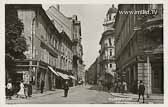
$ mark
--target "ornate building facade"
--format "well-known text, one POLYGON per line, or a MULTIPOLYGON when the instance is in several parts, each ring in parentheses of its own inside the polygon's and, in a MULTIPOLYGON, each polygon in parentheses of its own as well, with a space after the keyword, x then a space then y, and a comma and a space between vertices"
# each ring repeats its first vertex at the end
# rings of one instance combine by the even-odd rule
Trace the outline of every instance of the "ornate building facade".
POLYGON ((100 71, 99 75, 100 75, 99 79, 102 80, 104 80, 105 83, 110 83, 114 82, 115 72, 116 67, 115 62, 115 47, 114 43, 115 39, 114 30, 113 26, 115 21, 115 18, 117 10, 114 6, 113 4, 112 6, 108 11, 106 15, 106 18, 103 25, 104 27, 104 31, 101 38, 100 42, 99 42, 101 46, 101 48, 99 52, 100 54, 100 62, 99 60, 100 66, 100 71))
MULTIPOLYGON (((43 6, 38 4, 32 5, 29 4, 21 5, 18 4, 13 6, 17 9, 18 17, 23 23, 24 27, 23 34, 22 34, 26 39, 26 41, 28 45, 28 51, 25 52, 26 59, 15 59, 16 67, 15 66, 15 71, 12 76, 9 77, 15 82, 23 80, 24 84, 28 84, 31 82, 33 85, 33 89, 38 90, 40 87, 41 81, 44 80, 45 84, 44 89, 47 90, 51 90, 55 88, 63 88, 63 84, 65 80, 68 80, 73 86, 73 81, 77 79, 73 76, 73 59, 74 61, 73 54, 73 43, 72 38, 70 34, 74 32, 70 30, 70 31, 63 27, 57 26, 55 26, 59 24, 55 24, 54 19, 53 21, 42 7, 43 6)), ((70 25, 72 25, 71 19, 69 22, 68 18, 64 20, 63 20, 65 24, 67 20, 70 25)), ((56 14, 57 17, 61 14, 56 14)), ((63 21, 59 21, 60 24, 63 21)))
POLYGON ((72 73, 75 78, 77 79, 73 81, 74 86, 75 85, 77 85, 77 82, 81 80, 83 79, 81 78, 85 78, 84 77, 80 75, 80 74, 84 72, 83 55, 83 47, 81 43, 82 38, 81 31, 81 24, 76 15, 74 15, 71 17, 67 17, 63 15, 63 12, 62 14, 59 8, 59 5, 55 5, 57 6, 51 6, 47 11, 47 13, 50 18, 53 22, 56 28, 57 27, 61 33, 62 30, 66 31, 65 32, 72 42, 73 61, 72 64, 72 73))
POLYGON ((122 4, 118 6, 118 11, 116 16, 115 27, 116 31, 115 36, 116 43, 115 41, 115 51, 116 57, 117 71, 121 78, 121 79, 125 80, 128 84, 128 91, 137 93, 138 81, 141 80, 145 83, 146 91, 145 93, 149 94, 154 93, 163 93, 163 5, 159 4, 139 4, 135 5, 131 4, 122 4), (143 10, 150 11, 156 11, 156 14, 152 13, 153 14, 122 14, 121 12, 127 11, 139 12, 143 10))

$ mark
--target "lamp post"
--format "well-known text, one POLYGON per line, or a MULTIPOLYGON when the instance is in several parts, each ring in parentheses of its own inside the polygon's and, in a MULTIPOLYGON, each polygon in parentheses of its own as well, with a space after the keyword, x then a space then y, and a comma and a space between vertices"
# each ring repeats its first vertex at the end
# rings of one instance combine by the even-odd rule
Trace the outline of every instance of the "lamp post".
POLYGON ((149 55, 153 52, 149 50, 145 50, 147 51, 144 51, 147 57, 147 98, 149 98, 151 93, 152 93, 151 86, 151 71, 150 60, 149 55))

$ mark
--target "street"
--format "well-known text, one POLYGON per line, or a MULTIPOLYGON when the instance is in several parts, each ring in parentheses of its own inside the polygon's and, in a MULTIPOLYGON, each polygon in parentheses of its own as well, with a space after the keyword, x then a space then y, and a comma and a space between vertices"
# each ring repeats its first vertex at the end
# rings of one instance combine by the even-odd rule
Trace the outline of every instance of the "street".
MULTIPOLYGON (((91 89, 92 86, 75 86, 77 87, 70 88, 68 97, 64 97, 63 94, 64 94, 63 90, 59 90, 55 91, 50 94, 45 94, 45 93, 42 95, 41 96, 33 95, 33 97, 26 99, 22 99, 13 97, 13 99, 11 100, 7 100, 7 104, 110 104, 121 103, 138 104, 137 99, 120 97, 114 96, 107 92, 99 91, 91 89)), ((156 102, 159 103, 163 103, 161 102, 156 102)), ((144 103, 148 103, 147 101, 144 103)))
POLYGON ((24 104, 82 104, 87 103, 87 104, 104 103, 108 103, 108 98, 112 97, 111 96, 109 93, 105 92, 101 92, 94 90, 89 90, 90 87, 88 85, 87 87, 83 86, 78 86, 74 88, 69 90, 69 92, 68 97, 64 97, 63 94, 64 94, 63 90, 58 90, 60 91, 59 93, 55 93, 48 95, 47 95, 40 97, 31 97, 33 98, 14 100, 16 99, 11 100, 7 100, 7 103, 12 104, 17 104, 15 103, 24 104))

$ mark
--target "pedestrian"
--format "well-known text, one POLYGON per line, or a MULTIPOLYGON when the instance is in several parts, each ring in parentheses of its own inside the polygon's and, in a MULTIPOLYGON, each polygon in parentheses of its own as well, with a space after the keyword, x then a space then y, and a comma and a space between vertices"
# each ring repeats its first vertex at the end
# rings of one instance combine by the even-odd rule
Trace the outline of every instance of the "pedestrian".
POLYGON ((24 86, 24 90, 25 98, 29 97, 28 96, 28 84, 25 84, 24 86))
POLYGON ((32 95, 32 81, 30 81, 30 83, 28 85, 28 97, 31 97, 32 95))
POLYGON ((19 98, 17 97, 24 98, 25 97, 24 86, 23 81, 21 81, 20 84, 20 88, 19 92, 18 92, 16 97, 19 98))
POLYGON ((118 83, 118 92, 121 93, 122 85, 120 81, 118 83))
POLYGON ((65 81, 64 88, 64 97, 67 97, 68 95, 69 86, 68 81, 65 81))
POLYGON ((41 93, 43 93, 44 86, 45 84, 44 85, 44 80, 42 80, 41 83, 40 90, 41 88, 41 93))
POLYGON ((114 83, 114 92, 117 92, 117 85, 118 85, 116 80, 114 83))
POLYGON ((126 93, 127 91, 127 84, 124 80, 123 82, 123 93, 126 93))
POLYGON ((124 94, 124 86, 123 82, 121 82, 120 89, 121 94, 124 94))
POLYGON ((138 103, 140 99, 140 95, 141 96, 143 97, 143 104, 144 102, 144 98, 145 87, 141 79, 140 81, 139 88, 138 92, 139 90, 139 94, 138 103))
POLYGON ((10 100, 12 99, 11 95, 12 97, 12 84, 11 80, 9 80, 6 87, 7 91, 6 89, 7 93, 6 92, 7 95, 7 99, 11 99, 10 100))

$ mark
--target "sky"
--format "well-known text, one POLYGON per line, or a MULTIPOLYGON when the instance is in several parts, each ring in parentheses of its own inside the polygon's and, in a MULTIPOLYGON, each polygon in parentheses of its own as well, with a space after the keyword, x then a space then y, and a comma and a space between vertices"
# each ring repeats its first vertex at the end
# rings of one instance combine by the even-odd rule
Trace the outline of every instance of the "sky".
MULTIPOLYGON (((75 14, 76 15, 78 16, 78 20, 82 21, 81 22, 81 26, 82 38, 83 51, 84 55, 83 56, 84 64, 86 65, 85 69, 88 69, 90 65, 94 62, 99 55, 100 46, 99 43, 100 40, 103 32, 104 30, 103 23, 106 16, 106 14, 108 10, 112 5, 113 4, 61 4, 60 6, 60 10, 65 16, 70 17, 75 14)), ((45 10, 49 8, 48 7, 52 5, 52 4, 43 5, 43 7, 45 10)))

